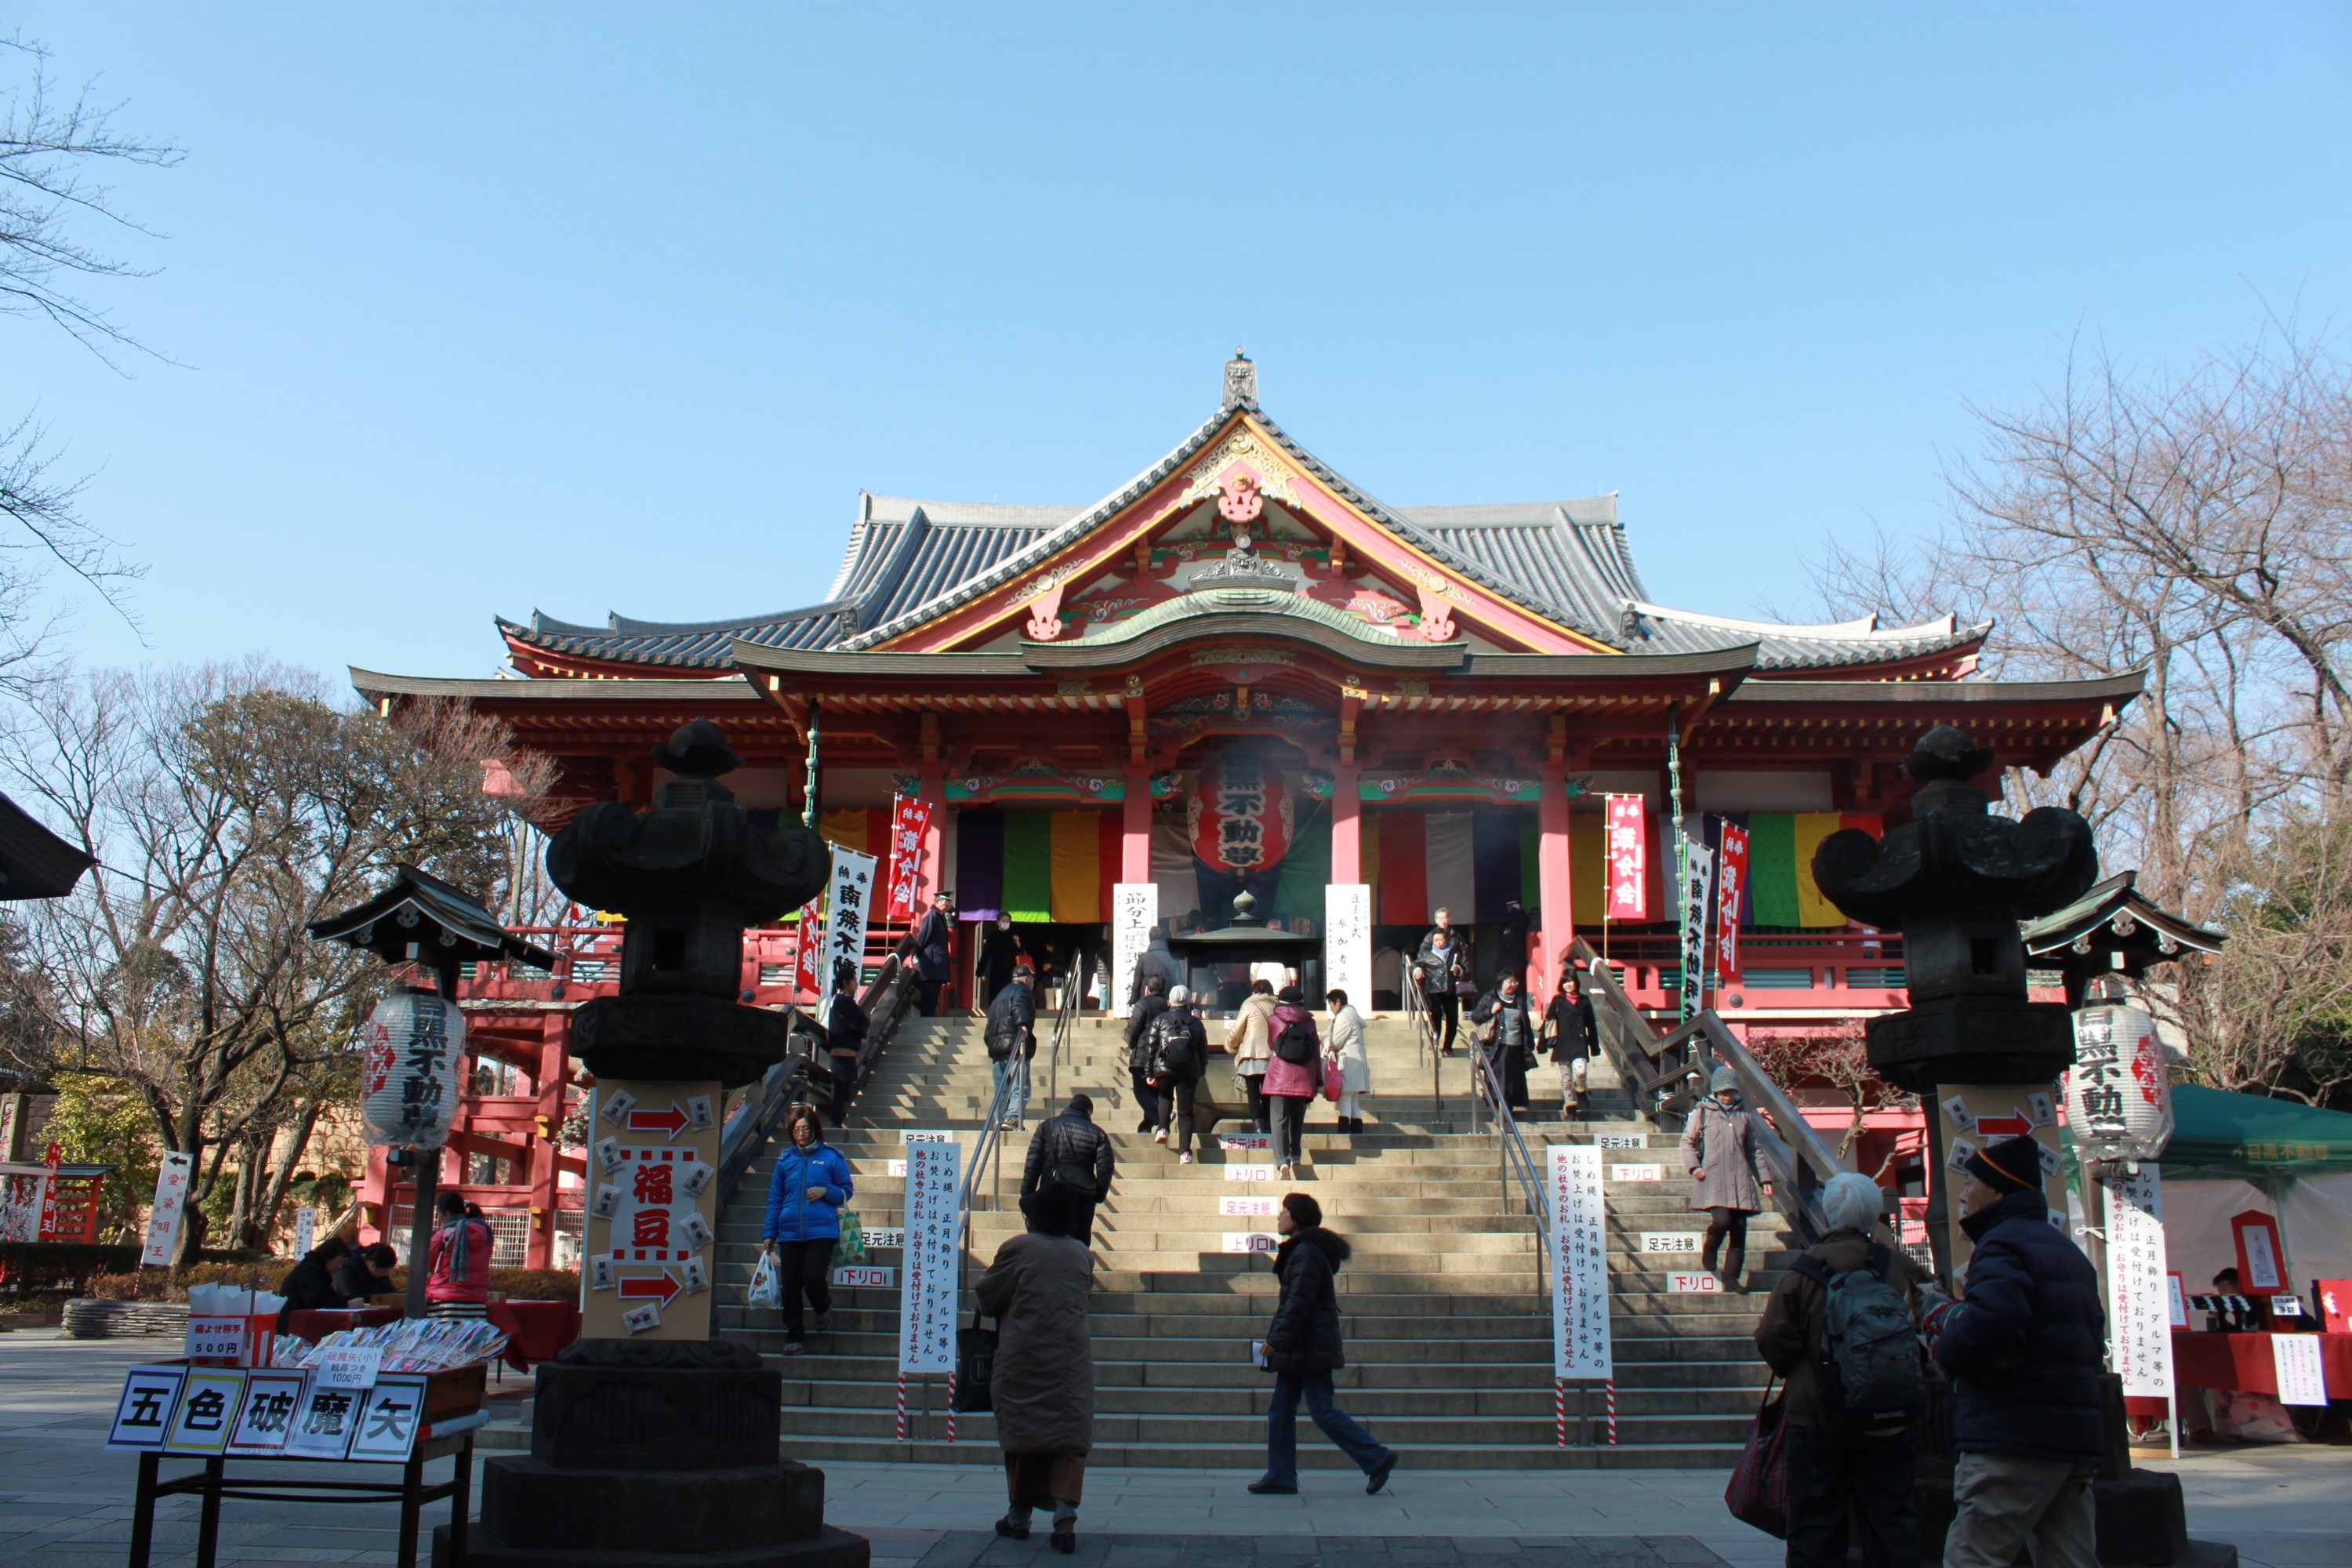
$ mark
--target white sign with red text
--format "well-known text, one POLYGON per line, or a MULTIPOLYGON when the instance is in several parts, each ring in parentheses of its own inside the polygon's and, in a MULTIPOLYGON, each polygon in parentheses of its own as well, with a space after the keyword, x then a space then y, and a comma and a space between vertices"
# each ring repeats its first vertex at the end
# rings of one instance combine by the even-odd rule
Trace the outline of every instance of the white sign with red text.
POLYGON ((163 1155, 141 1262, 142 1266, 168 1266, 173 1262, 193 1160, 186 1152, 168 1152, 163 1155))

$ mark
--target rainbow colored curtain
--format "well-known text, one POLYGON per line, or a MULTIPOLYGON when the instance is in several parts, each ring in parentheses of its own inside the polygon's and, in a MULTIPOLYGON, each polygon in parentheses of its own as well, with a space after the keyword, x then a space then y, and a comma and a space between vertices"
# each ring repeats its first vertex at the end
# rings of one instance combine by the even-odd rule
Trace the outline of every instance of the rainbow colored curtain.
POLYGON ((1372 885, 1376 922, 1386 924, 1427 924, 1436 908, 1446 908, 1460 923, 1501 921, 1507 901, 1517 899, 1533 915, 1538 903, 1538 835, 1534 813, 1510 810, 1444 813, 1400 811, 1374 812, 1364 820, 1366 879, 1372 885))
POLYGON ((1121 822, 1118 811, 966 810, 958 812, 955 888, 961 919, 992 920, 1001 911, 1020 922, 1095 923, 1110 920, 1111 889, 1119 870, 1121 822))
POLYGON ((1719 820, 1746 825, 1749 833, 1749 877, 1740 921, 1743 925, 1833 929, 1847 924, 1845 917, 1822 895, 1811 874, 1813 856, 1822 839, 1843 828, 1861 828, 1877 837, 1882 831, 1882 817, 1867 814, 1759 812, 1708 817, 1710 841, 1719 820))

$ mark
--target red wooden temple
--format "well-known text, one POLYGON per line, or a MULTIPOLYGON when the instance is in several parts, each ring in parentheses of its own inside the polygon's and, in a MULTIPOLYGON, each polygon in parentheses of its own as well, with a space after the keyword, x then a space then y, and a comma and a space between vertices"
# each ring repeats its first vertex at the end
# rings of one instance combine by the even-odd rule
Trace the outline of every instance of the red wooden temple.
MULTIPOLYGON (((564 809, 607 798, 647 805, 658 779, 648 751, 692 717, 717 721, 747 764, 727 782, 754 811, 803 812, 813 749, 821 826, 840 844, 878 849, 883 815, 901 793, 932 805, 919 885, 955 890, 963 924, 956 1000, 972 1000, 975 928, 1001 913, 1063 938, 1100 929, 1113 882, 1154 882, 1163 921, 1198 910, 1214 926, 1236 889, 1314 930, 1328 884, 1371 885, 1377 949, 1409 949, 1439 903, 1478 930, 1486 969, 1514 900, 1538 928, 1526 955, 1549 990, 1571 931, 1601 942, 1601 796, 1640 795, 1653 818, 1649 912, 1664 917, 1668 805, 1676 791, 1695 833, 1714 817, 1744 822, 1757 847, 1738 968, 1713 979, 1707 1000, 1738 1029, 1817 1028, 1903 1005, 1900 944, 1849 927, 1811 887, 1811 847, 1844 820, 1903 821, 1912 785, 1897 765, 1928 726, 1951 721, 1993 752, 1996 768, 2047 769, 2114 720, 2138 680, 2003 683, 1973 675, 1989 625, 1777 625, 1662 606, 1644 586, 1614 499, 1428 507, 1386 506, 1302 447, 1259 407, 1255 365, 1234 360, 1216 412, 1164 455, 1090 506, 983 505, 862 495, 832 584, 804 608, 697 623, 499 621, 515 679, 447 679, 353 670, 355 687, 385 712, 432 700, 467 701, 559 763, 564 809)), ((467 1168, 446 1171, 502 1224, 502 1258, 542 1263, 577 1196, 577 1162, 558 1159, 550 1137, 568 1112, 563 1030, 571 1005, 611 984, 610 932, 539 932, 566 954, 553 974, 478 974, 466 993, 485 1090, 453 1148, 467 1168)), ((1667 1008, 1680 980, 1673 924, 1664 918, 1611 924, 1604 936, 1637 1002, 1667 1008)), ((757 932, 745 959, 747 1000, 790 1001, 790 934, 757 932)))

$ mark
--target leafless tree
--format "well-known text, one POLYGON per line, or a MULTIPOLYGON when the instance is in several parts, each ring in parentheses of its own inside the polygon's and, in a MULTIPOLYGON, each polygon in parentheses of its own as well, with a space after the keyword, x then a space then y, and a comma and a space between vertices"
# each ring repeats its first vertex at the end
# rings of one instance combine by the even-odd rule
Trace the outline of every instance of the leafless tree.
POLYGON ((1795 1100, 1802 1089, 1831 1089, 1847 1100, 1852 1118, 1836 1152, 1844 1158, 1866 1126, 1867 1116, 1874 1111, 1917 1105, 1916 1097, 1894 1088, 1878 1076, 1868 1061, 1866 1042, 1859 1021, 1840 1027, 1808 1031, 1758 1031, 1750 1036, 1747 1046, 1761 1069, 1795 1100))
MULTIPOLYGON (((27 913, 27 964, 41 973, 53 1037, 76 1042, 91 1069, 121 1079, 142 1099, 164 1147, 198 1156, 194 1210, 211 1199, 237 1155, 232 1210, 247 1242, 266 1231, 285 1182, 264 1177, 266 1152, 283 1131, 297 1162, 320 1105, 349 1079, 349 1039, 386 978, 371 959, 308 939, 307 922, 364 899, 392 863, 409 862, 501 900, 511 820, 535 809, 550 769, 519 752, 500 725, 457 709, 429 710, 399 723, 331 703, 317 678, 254 661, 240 667, 55 678, 35 688, 18 722, 0 736, 0 773, 100 859, 74 894, 27 913), (502 762, 520 793, 492 796, 482 788, 486 763, 502 762)), ((184 1248, 202 1245, 201 1214, 184 1233, 184 1248)))

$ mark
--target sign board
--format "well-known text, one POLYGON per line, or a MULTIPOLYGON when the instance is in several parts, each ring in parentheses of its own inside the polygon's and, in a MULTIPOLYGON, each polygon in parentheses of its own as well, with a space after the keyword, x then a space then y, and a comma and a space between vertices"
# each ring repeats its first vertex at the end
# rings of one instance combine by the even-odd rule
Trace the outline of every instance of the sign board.
POLYGON ((179 1366, 136 1365, 128 1369, 105 1447, 111 1449, 160 1450, 189 1368, 179 1366))
POLYGON ((908 1162, 902 1158, 886 1161, 887 1174, 895 1178, 903 1178, 908 1173, 908 1162))
POLYGON ((1221 1215, 1231 1217, 1268 1217, 1274 1214, 1276 1206, 1274 1197, 1263 1195, 1223 1196, 1220 1201, 1218 1211, 1221 1215))
POLYGON ((1226 1152, 1244 1152, 1268 1150, 1271 1145, 1270 1135, 1258 1133, 1227 1134, 1220 1136, 1220 1146, 1226 1152))
POLYGON ((1714 1274, 1703 1272, 1673 1272, 1666 1276, 1666 1292, 1671 1294, 1686 1293, 1719 1293, 1724 1289, 1720 1279, 1714 1274))
POLYGON ((2103 1182, 2107 1267, 2106 1291, 2110 1369, 2120 1374, 2125 1396, 2167 1398, 2173 1391, 2170 1293, 2162 1214, 2161 1179, 2155 1162, 2145 1162, 2135 1175, 2103 1182))
POLYGON ((904 1243, 898 1370, 903 1373, 952 1373, 955 1366, 955 1329, 959 1280, 958 1255, 961 1242, 961 1146, 952 1142, 909 1144, 904 1194, 904 1243))
POLYGON ((1612 1163, 1609 1170, 1609 1180, 1616 1182, 1656 1182, 1663 1179, 1663 1168, 1656 1164, 1612 1163))
POLYGON ((1613 1352, 1611 1334, 1605 1201, 1601 1179, 1600 1151, 1590 1146, 1551 1145, 1547 1194, 1554 1225, 1553 1293, 1555 1378, 1611 1378, 1613 1374, 1613 1352))
POLYGON ((299 1372, 261 1371, 249 1373, 226 1448, 227 1454, 248 1457, 281 1454, 290 1436, 304 1390, 305 1373, 299 1372))
POLYGON ((2327 1405, 2318 1337, 2307 1333, 2269 1333, 2279 1399, 2283 1405, 2312 1406, 2327 1405))
POLYGON ((1681 1017, 1688 1019, 1699 1012, 1708 952, 1706 934, 1712 909, 1715 852, 1694 840, 1683 847, 1685 859, 1681 915, 1681 1017))
POLYGON ((1224 1167, 1226 1180, 1234 1182, 1261 1182, 1273 1180, 1275 1173, 1272 1165, 1233 1164, 1224 1167))
POLYGON ((2187 1300, 2183 1278, 2179 1271, 2171 1271, 2167 1273, 2168 1304, 2168 1324, 2170 1328, 2186 1330, 2190 1327, 2188 1317, 2187 1300))
POLYGON ((2315 1282, 2315 1292, 2320 1308, 2324 1331, 2332 1333, 2352 1331, 2352 1279, 2319 1279, 2315 1282))
POLYGON ((1228 1254, 1273 1254, 1279 1248, 1280 1237, 1271 1233, 1226 1232, 1222 1234, 1223 1251, 1228 1254))
POLYGON ((1647 899, 1648 816, 1642 795, 1605 795, 1605 860, 1607 878, 1604 920, 1648 920, 1647 899))
POLYGON ((897 795, 893 800, 886 919, 907 923, 919 920, 924 911, 919 896, 923 849, 932 824, 932 804, 919 797, 897 795))
POLYGON ((315 1371, 314 1382, 320 1386, 361 1389, 370 1387, 377 1381, 383 1354, 381 1346, 347 1346, 326 1349, 320 1353, 315 1371))
POLYGON ((1735 974, 1738 968, 1738 943, 1742 901, 1746 891, 1749 845, 1748 828, 1727 818, 1718 817, 1718 842, 1717 911, 1717 941, 1713 954, 1716 966, 1724 977, 1735 974))
POLYGON ((2233 1215, 2230 1221, 2235 1245, 2242 1287, 2248 1294, 2267 1294, 2284 1289, 2284 1272, 2278 1249, 2276 1223, 2272 1215, 2251 1209, 2233 1215))
POLYGON ((583 1270, 583 1338, 707 1341, 710 1327, 709 1250, 715 1238, 719 1087, 715 1081, 608 1080, 597 1086, 599 1124, 619 1129, 594 1144, 583 1243, 588 1266, 583 1270))
POLYGON ((831 1280, 835 1287, 869 1287, 890 1288, 898 1283, 898 1269, 886 1266, 859 1265, 838 1267, 832 1270, 831 1280))
POLYGON ((1959 1226, 1963 1216, 1958 1198, 1969 1179, 1963 1168, 1968 1157, 2011 1136, 2031 1135, 2039 1147, 2045 1205, 2054 1226, 2065 1230, 2068 1198, 2061 1154, 2063 1130, 2057 1125, 2055 1090, 2051 1084, 1939 1086, 1935 1096, 1945 1142, 1945 1170, 1938 1179, 1948 1181, 1948 1239, 1956 1294, 1965 1295, 1965 1268, 1974 1246, 1959 1226))
POLYGON ((1642 1149, 1647 1147, 1646 1136, 1639 1133, 1604 1133, 1597 1134, 1594 1140, 1594 1146, 1603 1149, 1642 1149))
POLYGON ((1696 1230, 1656 1233, 1642 1233, 1637 1237, 1639 1253, 1645 1255, 1667 1255, 1694 1254, 1702 1251, 1703 1235, 1696 1230))
POLYGON ((1371 889, 1367 883, 1327 884, 1323 958, 1326 989, 1340 989, 1360 1011, 1370 1012, 1372 991, 1372 913, 1371 889))
POLYGON ((362 1412, 368 1391, 322 1387, 312 1382, 304 1388, 293 1426, 284 1448, 286 1458, 341 1460, 347 1453, 362 1412))
POLYGON ((170 1266, 179 1232, 194 1158, 186 1152, 167 1152, 163 1155, 141 1260, 142 1266, 170 1266))
POLYGON ((163 1450, 176 1454, 219 1455, 224 1449, 247 1376, 243 1372, 223 1369, 196 1368, 189 1370, 180 1399, 168 1425, 163 1450))
POLYGON ((244 1354, 247 1321, 242 1317, 190 1317, 184 1342, 184 1353, 191 1358, 238 1360, 244 1354))
POLYGON ((316 1228, 318 1210, 313 1206, 302 1206, 296 1210, 293 1249, 297 1259, 307 1257, 316 1244, 316 1228))
POLYGON ((921 1142, 939 1143, 958 1142, 958 1134, 951 1129, 900 1129, 901 1143, 908 1144, 921 1142))
POLYGON ((1102 989, 1107 1011, 1123 1015, 1132 1006, 1131 997, 1139 994, 1139 970, 1157 922, 1159 889, 1154 882, 1117 882, 1112 889, 1111 969, 1102 989))
POLYGON ((352 1461, 395 1462, 406 1459, 422 1426, 427 1380, 423 1373, 386 1373, 363 1394, 347 1456, 352 1461))
POLYGON ((861 1226, 861 1234, 866 1246, 869 1248, 886 1247, 898 1248, 904 1246, 904 1230, 898 1227, 861 1226))
POLYGON ((854 966, 862 966, 866 945, 866 923, 877 862, 876 857, 836 846, 832 847, 831 872, 829 879, 821 994, 831 994, 835 961, 845 959, 854 966))

